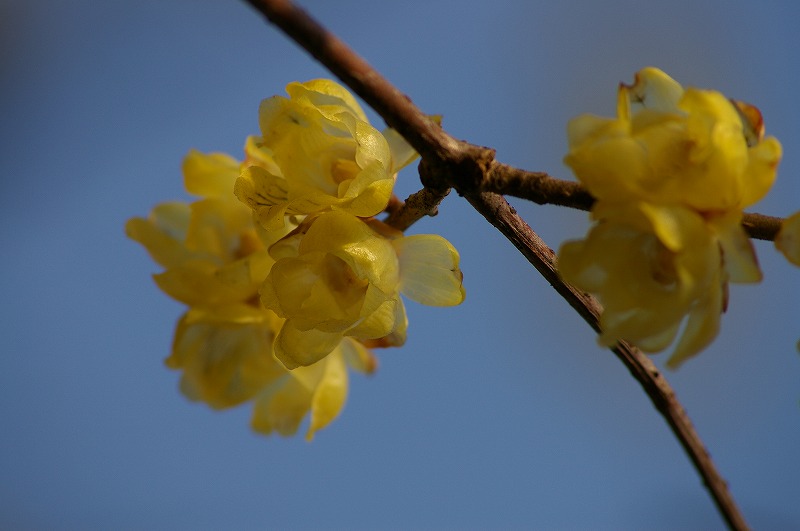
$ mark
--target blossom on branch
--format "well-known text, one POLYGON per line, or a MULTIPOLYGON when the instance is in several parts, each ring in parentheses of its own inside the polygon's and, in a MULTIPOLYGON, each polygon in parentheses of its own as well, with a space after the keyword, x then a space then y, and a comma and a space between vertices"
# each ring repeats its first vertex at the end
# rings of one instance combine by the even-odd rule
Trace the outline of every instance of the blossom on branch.
POLYGON ((417 235, 408 237, 376 220, 364 220, 342 211, 330 211, 307 219, 297 229, 269 248, 275 262, 261 289, 261 303, 286 320, 275 342, 275 354, 289 369, 314 363, 328 355, 344 336, 383 346, 401 346, 406 340, 407 317, 400 293, 424 304, 439 306, 459 305, 464 298, 458 253, 446 239, 436 235, 417 235))
POLYGON ((559 271, 564 278, 580 288, 595 294, 604 306, 601 322, 602 332, 598 341, 605 346, 611 347, 620 339, 628 340, 648 353, 660 351, 672 344, 687 313, 689 318, 670 364, 675 365, 687 356, 696 353, 713 340, 719 330, 719 319, 724 303, 724 273, 720 265, 721 258, 714 235, 700 215, 683 206, 659 206, 639 201, 628 204, 598 203, 591 214, 597 221, 585 240, 566 242, 559 251, 559 271))
POLYGON ((294 434, 305 416, 310 417, 307 439, 334 419, 343 407, 348 387, 348 367, 370 374, 377 365, 370 348, 403 345, 408 324, 401 293, 424 304, 444 306, 460 304, 464 298, 458 252, 444 238, 434 235, 405 235, 372 217, 383 211, 391 198, 396 172, 418 156, 395 131, 379 132, 370 126, 358 103, 343 87, 326 79, 288 85, 289 98, 276 97, 263 101, 260 110, 262 137, 249 137, 245 144, 245 159, 242 163, 227 155, 190 152, 183 166, 186 190, 200 198, 191 203, 173 202, 156 206, 148 218, 133 218, 125 225, 128 236, 142 244, 164 271, 153 278, 165 293, 189 307, 178 323, 168 366, 182 371, 181 390, 190 399, 204 402, 215 408, 228 408, 250 400, 254 402, 253 429, 263 433, 294 434))
MULTIPOLYGON (((264 433, 294 434, 305 416, 310 415, 307 439, 334 419, 343 407, 348 388, 347 365, 363 372, 371 372, 377 366, 374 357, 366 347, 349 338, 335 346, 330 356, 318 364, 289 371, 273 356, 273 342, 284 321, 258 303, 258 289, 274 263, 252 218, 252 212, 233 196, 233 184, 239 175, 240 163, 224 154, 203 154, 192 150, 183 163, 187 191, 201 197, 192 203, 174 202, 156 206, 148 218, 133 218, 125 225, 128 236, 140 243, 165 270, 153 278, 165 293, 190 307, 178 322, 170 356, 165 361, 168 367, 182 371, 180 389, 189 399, 204 402, 216 409, 232 407, 247 401, 254 401, 253 428, 264 433)), ((284 235, 285 231, 272 233, 273 241, 284 235)))
POLYGON ((367 117, 352 95, 342 86, 330 80, 319 79, 303 83, 290 83, 286 88, 289 97, 275 96, 262 101, 259 112, 262 137, 251 140, 250 157, 261 160, 262 164, 246 166, 236 184, 235 194, 254 210, 260 223, 269 231, 282 227, 286 215, 305 215, 328 209, 342 210, 360 217, 374 216, 383 211, 391 197, 397 171, 415 159, 418 154, 391 128, 382 133, 369 124, 367 117))
POLYGON ((601 321, 601 344, 610 345, 625 338, 649 353, 663 350, 671 344, 687 315, 683 333, 668 364, 674 366, 706 347, 717 334, 720 314, 727 304, 727 282, 759 282, 762 276, 751 244, 741 226, 743 210, 765 196, 774 181, 782 147, 774 137, 765 137, 761 113, 751 105, 727 99, 719 92, 682 87, 659 69, 645 68, 636 74, 634 85, 620 85, 616 119, 583 114, 568 124, 569 151, 564 161, 597 200, 591 215, 597 223, 584 241, 566 243, 559 252, 559 268, 564 279, 597 295, 605 308, 601 321))

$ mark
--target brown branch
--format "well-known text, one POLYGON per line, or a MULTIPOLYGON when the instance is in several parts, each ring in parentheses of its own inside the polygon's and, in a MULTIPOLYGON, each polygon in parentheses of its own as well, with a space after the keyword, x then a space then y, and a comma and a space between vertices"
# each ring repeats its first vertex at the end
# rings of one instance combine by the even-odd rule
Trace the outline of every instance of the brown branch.
POLYGON ((481 187, 484 191, 526 199, 539 204, 549 204, 585 210, 590 210, 595 201, 594 197, 577 182, 557 179, 543 172, 532 172, 519 169, 496 161, 490 169, 481 187))
POLYGON ((392 210, 383 222, 401 231, 405 231, 418 220, 426 216, 434 216, 438 214, 438 206, 441 202, 450 192, 450 188, 442 189, 427 188, 426 187, 408 197, 404 203, 398 208, 392 210))
POLYGON ((783 221, 783 218, 765 215, 757 213, 745 213, 742 225, 750 237, 756 239, 774 241, 783 221))
MULTIPOLYGON (((308 51, 371 106, 421 154, 420 175, 425 186, 439 191, 454 186, 491 223, 501 231, 568 302, 595 330, 599 330, 600 307, 594 298, 577 290, 560 279, 555 268, 555 255, 518 215, 501 196, 480 191, 481 185, 498 169, 493 150, 456 140, 442 130, 392 85, 342 42, 309 17, 306 13, 285 0, 246 0, 308 51)), ((748 529, 744 519, 670 386, 650 361, 636 349, 622 343, 612 349, 640 384, 684 448, 704 481, 724 519, 732 529, 748 529)), ((509 181, 521 186, 521 181, 510 172, 509 181)), ((550 183, 541 173, 540 181, 550 183)), ((575 188, 573 195, 581 196, 575 188)))
POLYGON ((288 0, 245 0, 307 51, 347 85, 386 120, 387 124, 399 132, 417 151, 423 158, 436 157, 438 152, 446 152, 454 147, 452 138, 443 132, 440 126, 417 109, 409 99, 377 72, 343 42, 288 0), (376 97, 379 93, 389 97, 376 97))
MULTIPOLYGON (((383 117, 387 124, 399 132, 430 165, 441 160, 450 165, 459 165, 459 174, 452 183, 439 183, 435 188, 446 189, 457 181, 461 191, 482 190, 522 198, 541 204, 549 204, 589 210, 595 199, 584 188, 576 182, 556 179, 543 172, 530 172, 493 161, 493 151, 455 139, 448 134, 433 120, 418 109, 411 100, 377 72, 342 41, 310 17, 305 11, 286 0, 245 0, 287 34, 347 85, 383 117), (476 168, 474 163, 492 164, 488 172, 483 168, 476 168)), ((773 240, 782 219, 758 214, 745 214, 744 227, 750 236, 758 239, 773 240)))
MULTIPOLYGON (((625 342, 620 342, 611 349, 639 383, 668 424, 700 474, 718 509, 731 529, 748 529, 747 525, 730 493, 724 480, 717 470, 687 414, 668 382, 649 358, 636 348, 625 342)), ((484 192, 464 196, 468 201, 520 251, 539 272, 596 332, 601 332, 599 321, 602 308, 595 298, 562 281, 557 272, 555 254, 500 195, 484 192)))
MULTIPOLYGON (((532 201, 538 204, 549 204, 589 211, 595 203, 595 198, 578 182, 557 179, 543 172, 532 172, 495 162, 490 169, 485 180, 481 184, 481 190, 520 198, 532 201)), ((783 220, 782 218, 755 213, 745 213, 742 222, 742 226, 751 238, 763 240, 774 240, 783 220)))

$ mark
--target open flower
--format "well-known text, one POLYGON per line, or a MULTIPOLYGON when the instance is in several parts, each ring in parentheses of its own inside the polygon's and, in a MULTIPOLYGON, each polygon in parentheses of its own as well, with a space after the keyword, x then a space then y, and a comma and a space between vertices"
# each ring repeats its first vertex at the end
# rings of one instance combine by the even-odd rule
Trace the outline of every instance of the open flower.
POLYGON ((236 200, 232 193, 232 188, 239 171, 239 163, 231 157, 221 154, 203 154, 192 150, 184 161, 185 184, 188 191, 202 197, 190 204, 179 202, 166 203, 156 206, 147 219, 133 218, 125 225, 128 236, 144 245, 155 261, 166 269, 153 277, 162 290, 175 299, 188 305, 204 305, 237 302, 253 297, 261 280, 267 275, 272 262, 254 228, 250 211, 236 200))
POLYGON ((264 100, 259 109, 262 138, 252 140, 252 144, 261 153, 252 155, 263 163, 245 167, 235 187, 236 196, 255 211, 258 220, 266 228, 271 230, 282 226, 286 215, 301 216, 328 209, 339 209, 360 217, 374 216, 385 208, 391 196, 396 172, 417 157, 416 152, 392 129, 382 133, 370 125, 361 107, 345 88, 331 80, 319 79, 303 83, 290 83, 286 88, 289 98, 277 96, 264 100))
POLYGON ((685 90, 662 71, 649 66, 636 74, 634 85, 620 85, 616 119, 583 115, 571 120, 568 126, 569 151, 564 161, 597 199, 619 202, 641 200, 657 204, 686 206, 703 215, 717 232, 727 264, 732 264, 732 281, 759 281, 761 276, 754 255, 741 226, 742 210, 764 197, 773 184, 781 154, 781 144, 773 137, 764 137, 763 121, 757 107, 730 100, 718 92, 691 88, 685 90))
POLYGON ((231 407, 249 401, 253 402, 252 428, 266 435, 274 433, 289 437, 297 432, 305 417, 310 417, 305 439, 311 440, 316 432, 325 427, 339 415, 346 401, 348 389, 348 367, 367 374, 373 372, 377 365, 375 357, 365 346, 347 337, 323 360, 310 366, 289 371, 273 357, 273 342, 283 322, 272 312, 250 304, 231 304, 210 308, 190 308, 178 322, 171 355, 165 360, 168 367, 182 371, 180 387, 185 396, 194 401, 201 401, 216 409, 231 407))
POLYGON ((318 364, 289 371, 273 355, 273 343, 284 321, 259 304, 257 293, 274 262, 263 242, 264 237, 278 239, 287 231, 266 234, 255 226, 251 211, 233 196, 233 187, 241 165, 230 156, 192 151, 183 163, 186 189, 201 198, 191 204, 176 202, 158 205, 147 218, 133 218, 125 225, 128 236, 142 244, 165 271, 154 276, 161 290, 189 307, 178 323, 170 356, 166 360, 167 367, 182 371, 180 389, 189 399, 204 402, 215 408, 227 408, 251 400, 255 401, 253 428, 260 432, 290 435, 296 432, 305 415, 311 416, 307 438, 328 424, 342 409, 347 393, 347 365, 364 372, 373 371, 377 363, 368 348, 350 339, 333 346, 331 355, 318 364))
POLYGON ((434 235, 418 235, 406 237, 376 220, 366 221, 341 211, 333 211, 308 219, 293 232, 269 248, 276 261, 260 290, 262 304, 286 320, 275 342, 275 356, 289 368, 312 364, 328 355, 343 337, 351 337, 385 346, 404 344, 407 321, 401 293, 424 304, 441 306, 458 305, 464 298, 458 253, 444 238, 434 235))
POLYGON ((620 85, 616 119, 583 114, 568 123, 569 152, 564 161, 596 198, 613 200, 640 199, 661 203, 683 204, 698 211, 718 212, 746 208, 761 199, 773 185, 782 147, 774 137, 764 137, 763 121, 757 108, 747 104, 729 100, 719 92, 682 87, 660 70, 650 67, 637 72, 634 85, 620 85))
POLYGON ((314 364, 289 371, 284 369, 280 375, 261 389, 254 399, 254 408, 251 424, 254 430, 267 435, 276 432, 284 436, 294 435, 306 414, 310 417, 306 437, 310 441, 316 432, 325 427, 338 416, 346 401, 348 389, 348 367, 358 372, 371 374, 378 364, 372 352, 359 342, 351 338, 344 338, 340 344, 324 359, 314 364))
POLYGON ((620 85, 616 118, 581 115, 568 124, 569 153, 564 159, 578 178, 598 200, 591 215, 599 222, 585 241, 568 243, 561 249, 559 261, 562 274, 580 288, 600 294, 606 308, 604 345, 615 339, 628 339, 647 351, 659 351, 670 344, 684 315, 690 315, 686 330, 671 361, 673 365, 702 349, 715 336, 719 318, 709 314, 721 311, 726 282, 757 282, 762 278, 752 246, 741 225, 743 209, 760 200, 772 186, 782 149, 776 138, 766 137, 760 112, 751 105, 730 100, 718 92, 692 88, 684 89, 662 71, 647 67, 636 74, 634 85, 620 85), (650 292, 634 301, 624 283, 635 278, 616 260, 633 260, 627 265, 632 271, 645 272, 658 284, 662 272, 657 268, 641 267, 652 253, 668 260, 679 280, 669 283, 668 302, 650 292), (703 297, 692 288, 703 285, 713 290, 703 297), (601 252, 622 253, 617 258, 601 258, 601 252), (692 267, 685 266, 690 254, 699 255, 692 267), (705 299, 720 296, 713 303, 705 299))
POLYGON ((643 202, 635 202, 626 205, 602 203, 592 213, 597 222, 585 240, 564 243, 559 252, 559 271, 564 279, 596 295, 605 308, 600 320, 602 333, 598 341, 605 346, 612 346, 620 339, 631 341, 646 352, 658 352, 672 344, 685 317, 689 317, 681 338, 668 364, 674 366, 703 349, 717 335, 724 298, 724 274, 721 267, 719 249, 713 234, 699 215, 682 206, 662 207, 643 202))

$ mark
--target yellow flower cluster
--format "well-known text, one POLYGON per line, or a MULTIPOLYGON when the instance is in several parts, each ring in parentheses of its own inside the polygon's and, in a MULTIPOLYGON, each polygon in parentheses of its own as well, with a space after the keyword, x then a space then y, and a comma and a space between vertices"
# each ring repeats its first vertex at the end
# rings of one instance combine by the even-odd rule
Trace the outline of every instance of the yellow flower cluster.
POLYGON ((761 199, 772 186, 782 151, 778 140, 764 136, 760 112, 753 106, 728 99, 718 92, 683 87, 657 68, 646 68, 637 73, 633 85, 620 85, 615 119, 582 114, 568 124, 569 151, 564 161, 597 200, 591 215, 596 222, 584 240, 567 242, 559 250, 559 268, 564 280, 598 296, 603 305, 601 344, 607 346, 626 339, 649 353, 666 349, 684 329, 668 365, 675 366, 705 348, 718 334, 720 316, 727 304, 727 282, 758 282, 762 278, 751 243, 740 225, 744 209, 761 199))
POLYGON ((164 271, 153 278, 165 293, 189 307, 178 323, 167 366, 182 371, 181 391, 188 397, 222 409, 253 400, 252 428, 263 434, 293 435, 308 414, 308 440, 341 412, 348 391, 348 367, 370 374, 376 368, 376 359, 368 347, 403 345, 408 321, 400 293, 427 305, 457 305, 464 299, 458 253, 445 239, 434 235, 406 236, 371 217, 384 210, 390 199, 397 170, 417 157, 413 150, 393 131, 380 132, 373 128, 352 96, 341 86, 326 79, 288 85, 289 98, 276 97, 263 101, 260 110, 261 137, 247 138, 243 163, 223 154, 188 153, 183 168, 186 191, 200 198, 191 203, 175 202, 157 205, 148 218, 133 218, 125 225, 128 236, 143 245, 164 271))

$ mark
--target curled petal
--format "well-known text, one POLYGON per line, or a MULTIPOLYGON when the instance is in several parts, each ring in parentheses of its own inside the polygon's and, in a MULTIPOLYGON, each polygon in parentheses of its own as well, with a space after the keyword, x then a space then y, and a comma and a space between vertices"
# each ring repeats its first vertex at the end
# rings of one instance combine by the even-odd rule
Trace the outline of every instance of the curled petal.
MULTIPOLYGON (((669 113, 679 113, 678 103, 684 92, 680 84, 658 68, 646 67, 636 73, 633 85, 621 85, 620 92, 624 94, 634 113, 642 109, 646 109, 669 113)), ((627 113, 623 112, 619 116, 623 116, 627 113)))
POLYGON ((709 284, 709 291, 691 307, 684 332, 673 353, 667 362, 667 367, 675 369, 686 360, 700 352, 712 342, 718 334, 720 326, 720 316, 723 310, 724 298, 721 278, 709 284))
POLYGON ((367 116, 357 101, 347 89, 335 81, 328 79, 315 79, 304 83, 294 82, 287 85, 286 90, 290 97, 306 101, 313 106, 327 111, 330 115, 340 112, 343 107, 362 121, 368 121, 367 116))
POLYGON ((404 315, 404 312, 397 312, 397 305, 403 306, 403 302, 398 298, 384 300, 378 307, 371 311, 365 313, 365 318, 347 331, 347 335, 355 337, 364 340, 380 339, 390 334, 397 329, 400 324, 397 320, 398 316, 404 315))

